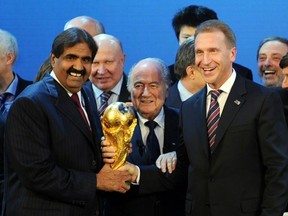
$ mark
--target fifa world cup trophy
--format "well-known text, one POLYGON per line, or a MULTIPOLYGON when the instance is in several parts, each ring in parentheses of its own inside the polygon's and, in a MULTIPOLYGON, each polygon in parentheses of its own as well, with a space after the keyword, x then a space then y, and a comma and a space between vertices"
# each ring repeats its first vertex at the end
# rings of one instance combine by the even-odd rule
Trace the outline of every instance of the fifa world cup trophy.
POLYGON ((107 140, 117 149, 116 154, 114 158, 115 160, 113 164, 111 164, 112 169, 117 169, 125 164, 128 155, 130 144, 136 124, 137 124, 137 119, 134 112, 132 108, 126 104, 122 102, 114 102, 107 107, 101 117, 101 123, 104 135, 106 140, 107 140))

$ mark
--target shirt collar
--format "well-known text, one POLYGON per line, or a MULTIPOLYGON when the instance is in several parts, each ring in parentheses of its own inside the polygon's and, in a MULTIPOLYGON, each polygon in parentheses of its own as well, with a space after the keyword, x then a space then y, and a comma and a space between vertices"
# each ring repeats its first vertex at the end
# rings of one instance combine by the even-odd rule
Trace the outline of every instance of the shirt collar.
MULTIPOLYGON (((153 121, 157 122, 158 125, 162 128, 164 128, 164 119, 165 115, 164 112, 164 108, 162 107, 159 113, 156 117, 156 118, 153 119, 153 121)), ((143 125, 149 120, 144 118, 143 118, 137 111, 138 118, 143 125)))
MULTIPOLYGON (((219 89, 220 89, 225 93, 229 94, 234 83, 236 79, 236 73, 234 69, 232 69, 232 73, 228 79, 226 81, 219 89)), ((208 84, 206 84, 207 88, 207 95, 209 94, 211 90, 215 90, 216 89, 212 89, 208 84)))
MULTIPOLYGON (((113 92, 113 94, 120 95, 120 93, 123 81, 123 74, 121 78, 119 81, 116 86, 112 89, 111 88, 111 92, 113 92)), ((96 98, 99 98, 100 96, 103 92, 103 90, 101 90, 98 88, 92 83, 92 87, 94 92, 96 96, 96 98)))
POLYGON ((192 96, 194 95, 184 87, 181 80, 180 79, 177 85, 178 90, 180 95, 181 101, 185 101, 186 100, 192 96))
MULTIPOLYGON (((64 87, 58 79, 54 71, 52 70, 50 74, 53 79, 54 77, 54 81, 55 79, 66 91, 67 93, 71 98, 72 94, 69 90, 64 87)), ((81 91, 79 91, 78 93, 77 91, 78 98, 80 96, 81 99, 81 91)))
POLYGON ((16 94, 17 87, 18 85, 19 79, 17 75, 18 74, 12 73, 14 74, 14 78, 13 80, 5 92, 5 93, 9 93, 15 96, 16 94))

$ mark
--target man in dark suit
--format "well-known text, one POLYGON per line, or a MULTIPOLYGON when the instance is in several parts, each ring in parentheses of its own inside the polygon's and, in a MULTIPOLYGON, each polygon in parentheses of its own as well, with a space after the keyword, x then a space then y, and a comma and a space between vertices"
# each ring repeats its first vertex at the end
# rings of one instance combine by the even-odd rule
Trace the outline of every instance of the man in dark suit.
MULTIPOLYGON (((137 124, 131 141, 133 148, 132 152, 128 157, 128 161, 141 167, 155 167, 155 157, 170 152, 175 151, 179 144, 180 139, 178 131, 178 124, 179 119, 178 110, 170 108, 164 105, 169 85, 169 71, 166 65, 160 59, 152 58, 148 58, 140 61, 132 68, 128 78, 128 88, 131 93, 132 102, 137 114, 137 124), (154 155, 156 150, 151 148, 149 141, 149 128, 145 125, 150 121, 155 121, 157 125, 154 130, 158 141, 157 146, 159 149, 159 154, 154 155)), ((142 195, 137 194, 138 188, 135 184, 127 194, 112 194, 108 201, 106 210, 106 216, 165 216, 184 215, 185 185, 184 184, 176 190, 172 191, 142 195)))
POLYGON ((52 46, 51 57, 52 72, 46 75, 44 79, 26 88, 12 105, 7 120, 4 145, 7 158, 5 166, 8 171, 5 177, 5 184, 7 193, 6 200, 6 215, 21 216, 51 215, 56 216, 86 215, 101 215, 101 190, 110 191, 126 192, 130 187, 124 182, 131 181, 131 176, 125 171, 115 171, 106 165, 102 166, 102 161, 100 151, 100 139, 96 130, 101 125, 95 125, 95 117, 89 103, 92 94, 81 88, 90 75, 92 61, 97 51, 97 46, 91 36, 85 31, 78 28, 71 28, 59 34, 55 39, 52 46))
POLYGON ((175 65, 175 74, 180 79, 169 88, 169 94, 166 100, 165 105, 173 107, 179 109, 181 106, 182 102, 186 100, 192 96, 202 88, 205 86, 205 82, 199 70, 195 65, 194 38, 189 38, 183 42, 180 46, 177 53, 175 65))
MULTIPOLYGON (((187 38, 191 37, 194 37, 195 32, 198 25, 207 20, 216 19, 218 19, 216 12, 209 8, 202 6, 194 5, 190 5, 188 6, 183 8, 177 12, 174 16, 172 20, 172 25, 177 39, 180 46, 187 38)), ((250 80, 253 80, 253 75, 252 71, 248 68, 243 66, 236 63, 233 63, 233 67, 237 73, 250 80)), ((169 66, 170 74, 172 82, 171 85, 173 84, 178 80, 174 72, 174 64, 169 66)))
POLYGON ((90 79, 86 84, 92 89, 94 93, 94 97, 93 101, 97 106, 98 111, 100 110, 103 102, 102 95, 108 93, 108 97, 107 106, 112 103, 117 101, 126 102, 131 101, 130 94, 127 89, 127 78, 124 72, 123 73, 126 56, 123 52, 122 45, 120 41, 115 37, 111 35, 105 34, 100 34, 93 37, 98 47, 98 51, 93 61, 90 79))
MULTIPOLYGON (((141 169, 139 193, 145 193, 157 191, 166 187, 169 188, 169 182, 174 181, 184 176, 181 171, 188 169, 188 185, 185 206, 186 215, 195 216, 240 216, 245 215, 278 216, 283 215, 288 199, 288 133, 280 97, 276 92, 241 77, 233 70, 232 63, 236 57, 236 42, 235 35, 229 27, 221 21, 210 20, 201 24, 197 29, 195 36, 196 63, 208 85, 183 103, 180 112, 180 135, 183 144, 177 151, 177 167, 169 181, 164 181, 163 177, 141 169), (214 110, 214 115, 210 114, 210 110, 214 110), (212 121, 215 127, 209 127, 212 121)), ((137 169, 131 168, 132 173, 137 173, 137 169)))
POLYGON ((4 128, 8 112, 12 103, 22 90, 32 83, 32 81, 28 81, 23 79, 17 74, 13 72, 13 66, 17 58, 18 52, 18 46, 16 38, 8 32, 0 29, 0 80, 0 139, 0 208, 1 210, 4 187, 4 160, 3 162, 4 155, 3 151, 4 133, 4 128))

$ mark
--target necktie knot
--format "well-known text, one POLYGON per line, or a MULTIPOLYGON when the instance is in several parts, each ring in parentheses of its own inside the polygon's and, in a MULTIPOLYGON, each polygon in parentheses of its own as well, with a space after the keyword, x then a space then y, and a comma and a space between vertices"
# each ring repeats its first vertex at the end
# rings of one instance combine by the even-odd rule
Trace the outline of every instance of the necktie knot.
POLYGON ((222 90, 212 90, 210 91, 211 97, 211 99, 216 100, 217 100, 220 95, 222 92, 222 90))
POLYGON ((100 96, 100 107, 98 111, 99 111, 99 116, 101 116, 107 107, 108 105, 108 101, 112 93, 111 91, 104 91, 100 96))
POLYGON ((157 125, 158 127, 158 123, 152 120, 145 122, 145 127, 146 125, 149 129, 150 130, 154 130, 156 127, 157 125))
POLYGON ((14 99, 14 95, 8 92, 4 92, 6 93, 0 94, 0 111, 3 115, 4 111, 6 113, 5 111, 7 111, 5 107, 5 102, 12 102, 14 99))
POLYGON ((71 98, 76 106, 77 106, 77 108, 81 115, 85 123, 88 127, 90 130, 90 126, 89 124, 86 116, 82 107, 80 103, 79 97, 78 97, 77 93, 73 93, 71 97, 71 98))
POLYGON ((78 93, 73 93, 71 97, 71 98, 78 108, 81 107, 79 98, 77 94, 78 93))

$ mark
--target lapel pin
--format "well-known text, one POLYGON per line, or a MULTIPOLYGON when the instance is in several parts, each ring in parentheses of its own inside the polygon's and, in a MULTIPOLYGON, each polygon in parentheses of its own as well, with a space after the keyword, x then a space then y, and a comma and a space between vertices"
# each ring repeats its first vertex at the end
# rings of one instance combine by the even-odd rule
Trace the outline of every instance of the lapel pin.
POLYGON ((241 102, 240 101, 236 99, 234 102, 236 105, 240 105, 241 102))

